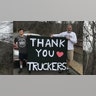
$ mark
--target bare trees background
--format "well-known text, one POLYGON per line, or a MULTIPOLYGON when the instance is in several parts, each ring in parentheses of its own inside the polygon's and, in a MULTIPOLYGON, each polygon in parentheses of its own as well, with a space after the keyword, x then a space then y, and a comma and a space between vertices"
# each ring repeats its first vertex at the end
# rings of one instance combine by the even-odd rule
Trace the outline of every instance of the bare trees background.
POLYGON ((48 36, 51 34, 55 33, 59 33, 65 31, 66 31, 66 27, 68 24, 72 24, 73 28, 73 31, 75 31, 77 35, 78 38, 81 39, 82 39, 83 34, 82 29, 83 31, 83 21, 14 21, 13 23, 14 27, 13 25, 14 32, 17 32, 19 28, 23 28, 25 31, 30 31, 31 33, 35 33, 43 35, 48 36))
POLYGON ((83 42, 84 52, 84 57, 83 55, 84 59, 84 74, 91 74, 96 75, 96 21, 85 21, 84 24, 85 22, 84 27, 84 32, 83 36, 84 44, 83 42))

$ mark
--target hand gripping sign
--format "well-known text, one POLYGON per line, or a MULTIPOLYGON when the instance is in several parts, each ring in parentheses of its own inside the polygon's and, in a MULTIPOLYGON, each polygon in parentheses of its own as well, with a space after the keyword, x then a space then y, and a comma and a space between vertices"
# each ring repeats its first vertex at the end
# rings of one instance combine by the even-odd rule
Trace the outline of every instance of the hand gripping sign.
POLYGON ((47 71, 51 71, 66 70, 67 68, 66 66, 67 62, 66 64, 67 52, 67 39, 63 37, 45 37, 41 36, 43 37, 39 36, 29 36, 27 37, 27 41, 28 57, 27 63, 29 66, 29 71, 40 71, 44 70, 47 71))

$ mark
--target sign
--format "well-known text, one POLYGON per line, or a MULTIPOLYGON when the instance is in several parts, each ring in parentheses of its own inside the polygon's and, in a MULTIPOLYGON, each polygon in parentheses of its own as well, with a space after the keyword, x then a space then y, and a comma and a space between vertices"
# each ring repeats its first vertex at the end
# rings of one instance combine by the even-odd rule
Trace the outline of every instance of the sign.
POLYGON ((33 36, 28 36, 27 39, 28 56, 28 58, 27 64, 29 64, 29 71, 40 71, 44 70, 47 71, 55 71, 62 70, 66 70, 67 67, 66 66, 67 50, 67 39, 63 37, 49 37, 33 36))

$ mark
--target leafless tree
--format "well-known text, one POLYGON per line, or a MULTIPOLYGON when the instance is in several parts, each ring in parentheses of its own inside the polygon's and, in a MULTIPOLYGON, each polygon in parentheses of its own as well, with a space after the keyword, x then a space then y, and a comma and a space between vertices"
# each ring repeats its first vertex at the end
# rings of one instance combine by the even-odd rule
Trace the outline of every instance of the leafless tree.
POLYGON ((83 43, 83 46, 85 46, 89 49, 86 51, 85 49, 86 53, 84 55, 84 59, 86 58, 88 60, 84 60, 84 70, 84 74, 92 74, 92 75, 96 74, 96 59, 95 61, 96 57, 96 21, 88 21, 90 22, 85 22, 87 23, 84 27, 84 32, 83 36, 84 38, 82 39, 86 39, 86 43, 83 43))

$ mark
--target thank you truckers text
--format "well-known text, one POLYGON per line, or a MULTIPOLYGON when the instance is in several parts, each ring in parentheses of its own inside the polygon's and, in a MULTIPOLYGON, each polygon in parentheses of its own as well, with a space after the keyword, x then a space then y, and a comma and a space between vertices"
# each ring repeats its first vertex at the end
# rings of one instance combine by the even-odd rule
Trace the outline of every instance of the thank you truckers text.
POLYGON ((41 70, 49 71, 53 71, 66 70, 67 68, 66 66, 67 62, 66 64, 67 54, 67 39, 63 37, 52 37, 36 36, 27 36, 27 42, 28 58, 27 63, 29 66, 29 70, 32 71, 30 70, 35 71, 43 71, 41 70))

